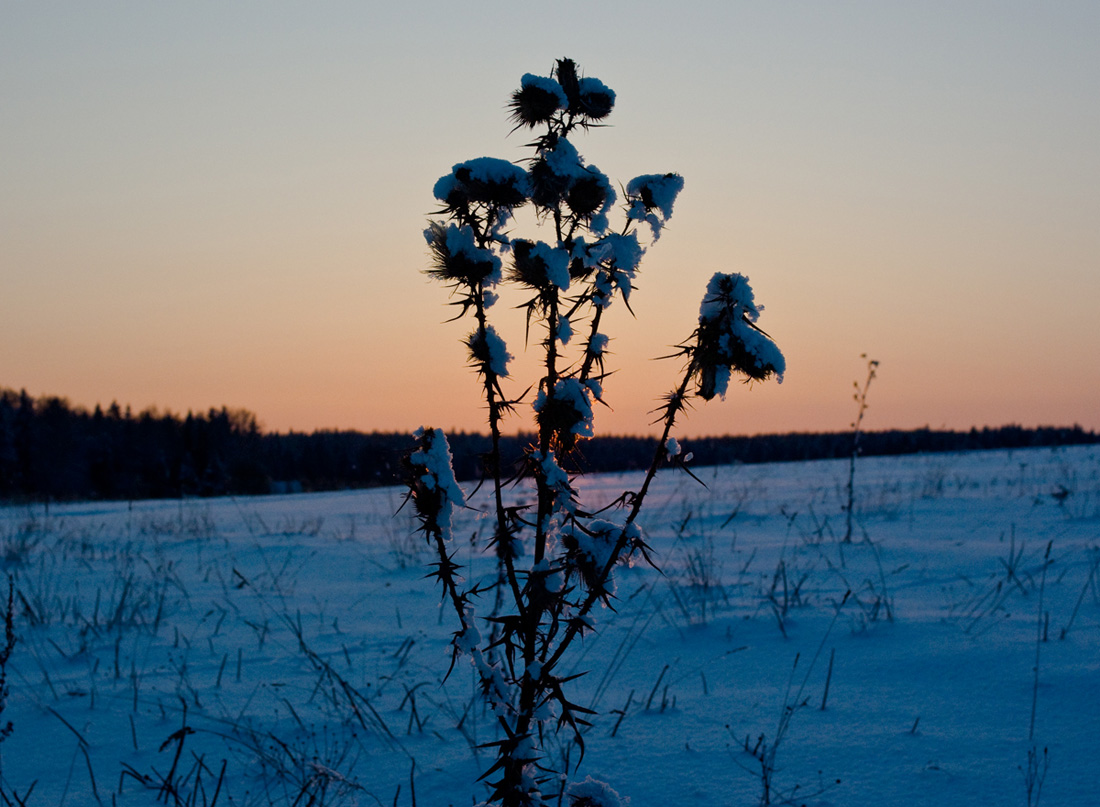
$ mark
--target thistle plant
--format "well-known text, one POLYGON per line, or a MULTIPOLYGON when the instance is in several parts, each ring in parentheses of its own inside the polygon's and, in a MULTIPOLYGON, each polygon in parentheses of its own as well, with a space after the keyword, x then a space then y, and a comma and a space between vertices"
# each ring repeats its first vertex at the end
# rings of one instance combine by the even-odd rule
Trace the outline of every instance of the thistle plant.
POLYGON ((435 553, 432 573, 456 616, 451 665, 468 656, 500 727, 493 763, 483 775, 491 790, 486 805, 525 807, 555 803, 609 807, 619 802, 610 787, 588 780, 562 791, 565 771, 555 771, 543 750, 547 732, 570 731, 584 756, 583 728, 593 712, 570 700, 570 677, 559 672, 573 642, 594 628, 594 607, 613 603, 616 567, 652 560, 638 518, 655 474, 664 464, 683 465, 672 429, 694 398, 724 397, 735 374, 750 382, 782 377, 786 365, 780 350, 756 324, 761 311, 745 276, 716 273, 707 284, 696 328, 673 352, 684 364, 681 379, 656 410, 662 431, 651 463, 637 491, 626 491, 610 506, 596 513, 579 499, 569 455, 594 432, 593 406, 604 401, 609 338, 604 331, 609 310, 618 299, 628 310, 643 253, 662 236, 684 182, 677 173, 641 174, 622 187, 622 225, 612 230, 610 218, 620 200, 611 180, 581 156, 572 139, 602 125, 614 108, 616 94, 598 79, 582 76, 573 60, 561 59, 548 76, 524 75, 509 104, 515 129, 532 131, 531 156, 519 164, 485 156, 456 164, 433 188, 441 207, 425 231, 431 262, 426 273, 449 288, 460 319, 473 320, 465 343, 485 399, 491 446, 482 463, 497 569, 495 578, 479 584, 463 580, 451 544, 451 517, 457 508, 470 506, 455 479, 445 435, 438 429, 422 428, 406 463, 409 492, 423 535, 435 553), (517 289, 541 360, 531 399, 509 393, 511 353, 489 317, 503 288, 517 289), (537 432, 517 468, 504 468, 500 452, 501 425, 530 404, 537 432), (546 240, 533 240, 512 234, 517 209, 526 208, 546 240), (536 493, 531 505, 508 505, 507 487, 524 484, 536 493), (494 602, 488 615, 479 618, 476 610, 491 592, 494 602))

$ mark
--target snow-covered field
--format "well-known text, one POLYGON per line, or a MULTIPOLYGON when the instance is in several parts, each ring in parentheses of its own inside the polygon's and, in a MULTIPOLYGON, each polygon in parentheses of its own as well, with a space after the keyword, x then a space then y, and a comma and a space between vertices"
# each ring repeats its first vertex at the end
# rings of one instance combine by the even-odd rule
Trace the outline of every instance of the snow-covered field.
MULTIPOLYGON (((857 528, 853 543, 843 544, 846 461, 695 469, 707 488, 674 471, 661 472, 642 520, 664 574, 642 566, 617 572, 617 610, 599 610, 599 633, 588 637, 573 660, 575 701, 597 710, 582 759, 576 746, 551 743, 553 755, 569 758, 571 780, 604 779, 637 807, 668 804, 749 805, 762 801, 766 766, 770 801, 828 805, 1028 805, 1028 749, 1038 754, 1030 804, 1093 805, 1100 795, 1100 448, 1082 448, 861 459, 856 476, 857 528)), ((461 660, 445 684, 452 616, 425 575, 429 554, 416 541, 398 489, 316 495, 0 509, 0 568, 13 577, 16 645, 6 669, 10 695, 0 720, 15 729, 0 745, 3 804, 56 805, 118 804, 257 805, 471 805, 486 792, 475 781, 492 757, 477 745, 495 740, 495 722, 472 694, 473 668, 461 660)), ((473 514, 456 529, 469 575, 492 575, 473 514)), ((606 474, 581 481, 587 500, 611 501, 639 477, 606 474)))

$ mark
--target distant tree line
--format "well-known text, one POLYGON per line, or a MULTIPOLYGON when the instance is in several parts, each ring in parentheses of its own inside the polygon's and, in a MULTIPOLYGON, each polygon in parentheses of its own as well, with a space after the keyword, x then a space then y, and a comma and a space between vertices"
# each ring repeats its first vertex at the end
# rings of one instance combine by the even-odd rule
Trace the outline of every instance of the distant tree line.
MULTIPOLYGON (((412 444, 411 434, 345 431, 263 433, 253 412, 224 407, 186 416, 149 409, 136 414, 115 404, 89 411, 55 395, 33 399, 24 391, 0 390, 0 500, 136 499, 333 490, 396 484, 400 479, 402 457, 412 444)), ((1100 443, 1100 435, 1077 426, 1028 428, 1012 425, 963 431, 922 429, 864 432, 860 442, 863 456, 1100 443)), ((851 432, 708 437, 682 440, 695 466, 791 461, 847 457, 851 451, 851 432)), ((653 437, 600 437, 581 443, 569 470, 588 473, 646 469, 655 449, 653 437)), ((449 435, 458 478, 471 481, 480 477, 480 456, 490 448, 487 435, 460 432, 449 435)), ((532 437, 522 434, 503 438, 504 461, 517 465, 532 437)))

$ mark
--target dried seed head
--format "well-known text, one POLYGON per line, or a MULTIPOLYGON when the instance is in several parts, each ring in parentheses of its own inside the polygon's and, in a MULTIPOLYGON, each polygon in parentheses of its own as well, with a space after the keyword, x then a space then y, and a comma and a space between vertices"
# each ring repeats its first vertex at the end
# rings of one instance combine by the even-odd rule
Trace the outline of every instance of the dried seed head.
POLYGON ((583 110, 584 116, 593 121, 597 121, 607 117, 613 109, 616 97, 615 93, 598 79, 589 77, 579 79, 579 104, 583 110))
POLYGON ((453 212, 466 209, 470 204, 478 203, 500 208, 512 208, 520 206, 527 201, 529 190, 529 180, 525 170, 505 160, 487 157, 482 157, 456 164, 452 168, 451 173, 440 178, 433 188, 434 196, 445 204, 445 210, 453 212))
POLYGON ((540 124, 549 122, 555 113, 568 107, 569 102, 560 84, 552 78, 525 74, 521 79, 521 87, 513 93, 509 107, 511 111, 511 118, 519 126, 526 126, 532 128, 540 124))
POLYGON ((578 115, 582 110, 580 106, 580 92, 579 79, 577 73, 576 63, 572 59, 565 58, 557 61, 554 74, 568 101, 568 111, 578 115))
POLYGON ((510 279, 528 287, 542 291, 548 291, 553 287, 563 290, 568 289, 570 280, 569 265, 569 254, 564 250, 554 248, 543 242, 533 242, 522 239, 518 239, 512 243, 513 261, 510 279))
POLYGON ((448 283, 464 284, 473 287, 483 283, 493 284, 498 280, 501 267, 501 259, 487 249, 476 246, 473 230, 468 226, 430 222, 424 233, 432 259, 432 265, 426 270, 429 275, 448 283))
POLYGON ((541 389, 534 404, 540 431, 547 429, 552 433, 554 445, 564 451, 571 451, 576 445, 578 438, 589 438, 593 436, 593 423, 592 398, 600 398, 599 382, 589 381, 583 384, 575 378, 558 379, 551 396, 541 389))
POLYGON ((483 332, 479 330, 474 331, 467 337, 466 344, 469 351, 470 363, 475 366, 482 375, 492 377, 503 378, 509 375, 507 364, 514 358, 507 350, 505 342, 497 333, 493 325, 487 325, 483 332))
POLYGON ((437 534, 446 541, 451 538, 451 522, 454 508, 463 506, 465 502, 463 494, 455 479, 449 446, 442 429, 421 428, 415 433, 416 447, 404 459, 405 480, 409 490, 409 497, 422 524, 422 530, 427 534, 437 534))
POLYGON ((732 372, 736 371, 751 380, 765 380, 775 375, 781 383, 785 368, 785 359, 771 338, 755 325, 762 309, 756 305, 748 279, 738 274, 715 273, 710 282, 700 308, 699 325, 694 334, 694 344, 686 347, 697 374, 698 395, 706 400, 725 395, 732 372))
POLYGON ((598 211, 614 204, 616 194, 607 177, 593 167, 585 175, 576 177, 569 187, 565 199, 571 211, 582 218, 590 217, 598 211))

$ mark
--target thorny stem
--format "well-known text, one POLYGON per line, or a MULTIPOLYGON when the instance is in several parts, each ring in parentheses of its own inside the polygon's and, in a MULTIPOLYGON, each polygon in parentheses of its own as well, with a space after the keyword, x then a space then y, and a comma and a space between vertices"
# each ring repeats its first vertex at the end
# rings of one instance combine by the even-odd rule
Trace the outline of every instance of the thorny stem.
MULTIPOLYGON (((498 378, 490 372, 485 372, 483 385, 489 414, 488 420, 491 438, 491 450, 487 463, 487 469, 492 478, 496 522, 494 539, 498 561, 498 587, 494 612, 499 612, 502 604, 502 588, 510 581, 515 587, 515 578, 513 566, 514 549, 512 545, 513 537, 504 503, 500 445, 501 435, 500 424, 507 404, 498 395, 498 378)), ((475 303, 475 315, 477 320, 479 337, 484 343, 487 333, 487 316, 484 303, 484 289, 479 287, 475 303)), ((522 604, 517 585, 513 594, 518 606, 522 604)))
MULTIPOLYGON (((543 639, 540 673, 535 677, 525 673, 520 685, 520 695, 513 737, 525 737, 530 732, 535 710, 551 684, 551 672, 562 656, 585 626, 587 615, 605 591, 605 585, 620 556, 627 549, 629 529, 637 518, 650 486, 668 452, 665 448, 678 413, 683 409, 687 394, 687 389, 696 371, 694 363, 689 363, 679 386, 669 398, 668 404, 664 409, 664 426, 648 472, 632 502, 629 514, 612 551, 598 576, 595 584, 591 586, 580 607, 569 621, 556 648, 552 650, 551 634, 543 639)), ((532 606, 525 619, 524 667, 529 671, 535 661, 539 627, 548 605, 541 576, 528 582, 532 606), (537 607, 533 602, 536 592, 541 592, 542 601, 537 607)), ((514 760, 510 763, 521 768, 521 762, 514 760)))
MULTIPOLYGON (((544 345, 546 352, 545 368, 546 374, 543 380, 543 387, 546 398, 545 406, 549 407, 554 398, 556 385, 558 380, 557 359, 557 331, 559 322, 558 305, 558 294, 556 289, 547 297, 547 323, 548 333, 544 345)), ((536 477, 538 488, 538 521, 536 527, 536 539, 534 555, 534 561, 536 565, 542 562, 545 554, 548 524, 556 496, 553 490, 546 484, 544 473, 537 472, 536 477)), ((552 424, 546 422, 540 424, 539 437, 540 460, 548 459, 552 443, 553 429, 552 424)))
MULTIPOLYGON (((552 636, 548 633, 543 644, 539 675, 531 676, 530 671, 535 660, 539 625, 548 609, 541 578, 528 580, 532 608, 525 615, 524 656, 525 673, 522 679, 519 702, 514 728, 509 733, 512 738, 526 737, 531 731, 536 707, 544 698, 553 681, 551 671, 586 624, 586 617, 605 590, 605 585, 618 559, 627 546, 629 529, 639 514, 651 484, 661 464, 667 456, 666 444, 677 415, 682 409, 686 400, 688 386, 696 370, 694 363, 689 363, 683 379, 665 407, 664 427, 652 461, 639 491, 634 497, 631 508, 614 547, 595 584, 591 586, 578 611, 569 621, 564 633, 551 654, 552 636), (540 590, 541 601, 536 605, 534 599, 540 590)), ((510 757, 505 764, 507 780, 518 781, 524 762, 510 757)), ((518 793, 515 803, 506 796, 503 805, 520 804, 518 793)))
MULTIPOLYGON (((483 387, 488 410, 488 422, 490 430, 491 446, 485 469, 492 478, 496 523, 494 537, 498 562, 498 583, 494 613, 499 613, 503 604, 502 590, 509 581, 514 587, 513 596, 518 606, 523 607, 513 569, 514 549, 512 545, 513 536, 503 498, 503 485, 501 452, 500 448, 501 434, 500 424, 509 405, 500 392, 499 377, 486 365, 483 375, 483 387)), ((483 229, 481 219, 471 211, 467 211, 466 222, 474 231, 479 247, 488 248, 493 242, 491 235, 493 224, 502 215, 499 210, 492 208, 485 212, 483 229)), ((485 300, 486 284, 482 281, 470 289, 470 299, 473 303, 479 341, 483 344, 487 343, 488 321, 485 300)))
POLYGON ((586 624, 586 617, 602 594, 604 585, 619 557, 627 546, 629 529, 639 514, 651 484, 661 464, 667 456, 666 445, 677 415, 685 405, 688 386, 697 369, 693 362, 688 367, 678 388, 670 397, 665 410, 663 431, 640 490, 634 495, 631 508, 615 545, 598 578, 598 584, 590 588, 580 608, 570 621, 557 647, 543 665, 543 673, 553 668, 576 636, 586 624))
MULTIPOLYGON (((598 354, 593 353, 590 349, 586 349, 585 355, 579 377, 582 384, 589 379, 593 365, 596 360, 598 354)), ((604 309, 600 306, 595 306, 595 308, 589 331, 589 339, 587 345, 591 345, 592 339, 598 334, 598 330, 604 309)))
MULTIPOLYGON (((535 711, 546 689, 546 682, 543 675, 533 677, 530 673, 538 652, 538 644, 545 615, 550 610, 551 602, 545 585, 547 572, 541 568, 545 558, 550 522, 558 495, 547 482, 544 470, 540 467, 535 470, 538 503, 533 566, 529 573, 525 590, 527 597, 525 602, 522 593, 515 593, 517 609, 520 615, 524 672, 520 684, 520 695, 514 728, 508 733, 514 738, 523 738, 530 734, 535 711)), ((557 359, 557 338, 559 297, 556 289, 548 296, 545 307, 548 332, 544 345, 546 353, 545 367, 546 373, 542 383, 547 406, 551 406, 558 378, 557 359)), ((545 421, 539 428, 539 461, 549 459, 554 425, 545 421)), ((524 760, 508 756, 504 777, 509 781, 520 781, 524 760)), ((561 207, 555 210, 555 225, 560 237, 561 207)), ((506 796, 503 805, 512 805, 513 798, 506 796)), ((523 794, 515 794, 515 804, 519 804, 523 794)))
POLYGON ((440 529, 436 527, 431 530, 431 535, 439 561, 439 570, 437 574, 444 588, 444 593, 450 600, 464 631, 470 627, 462 601, 462 596, 458 590, 458 584, 454 572, 456 568, 448 555, 445 540, 440 529))

